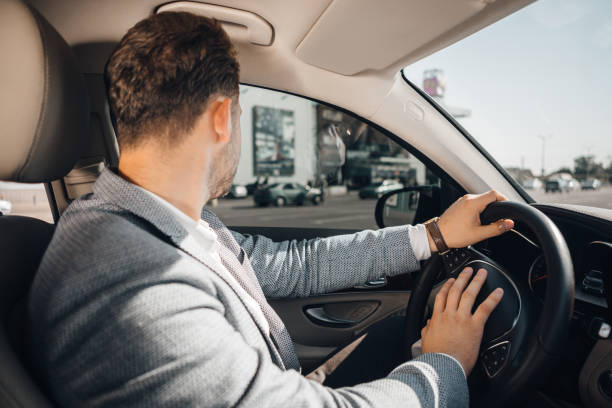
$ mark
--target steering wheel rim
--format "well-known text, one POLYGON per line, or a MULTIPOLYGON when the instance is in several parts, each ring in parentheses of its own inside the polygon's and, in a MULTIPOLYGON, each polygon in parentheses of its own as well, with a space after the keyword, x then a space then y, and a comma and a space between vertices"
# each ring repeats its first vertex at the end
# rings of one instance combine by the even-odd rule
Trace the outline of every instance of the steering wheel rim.
MULTIPOLYGON (((531 323, 531 327, 535 327, 535 335, 517 336, 520 344, 514 345, 514 357, 511 363, 507 364, 504 375, 496 380, 489 377, 489 390, 481 396, 479 405, 486 406, 506 404, 524 395, 527 388, 534 385, 538 376, 557 359, 562 345, 568 331, 573 312, 574 298, 574 281, 573 266, 568 247, 560 231, 548 217, 534 207, 516 202, 507 201, 491 203, 480 215, 483 224, 503 218, 510 218, 527 226, 537 237, 546 263, 548 279, 544 302, 540 315, 535 324, 531 323)), ((422 322, 429 295, 440 272, 446 265, 441 256, 434 254, 426 263, 415 285, 407 307, 404 331, 405 339, 404 344, 406 357, 411 358, 410 346, 420 337, 422 322)), ((526 313, 523 322, 536 321, 532 316, 526 316, 533 312, 526 309, 521 313, 526 313)), ((491 262, 486 256, 470 248, 470 253, 491 262)), ((519 301, 527 296, 527 291, 518 291, 519 301)), ((515 286, 512 274, 504 274, 515 286)), ((481 354, 475 368, 480 365, 481 354)), ((529 331, 524 326, 522 331, 529 331)))

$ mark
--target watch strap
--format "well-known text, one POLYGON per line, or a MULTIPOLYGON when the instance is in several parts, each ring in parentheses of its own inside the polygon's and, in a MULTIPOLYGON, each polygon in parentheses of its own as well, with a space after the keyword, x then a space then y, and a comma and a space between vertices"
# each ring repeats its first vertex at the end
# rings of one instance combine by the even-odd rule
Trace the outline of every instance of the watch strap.
POLYGON ((437 249, 439 254, 443 254, 449 250, 449 249, 443 237, 439 228, 438 223, 439 217, 436 217, 424 223, 427 230, 432 238, 437 249))

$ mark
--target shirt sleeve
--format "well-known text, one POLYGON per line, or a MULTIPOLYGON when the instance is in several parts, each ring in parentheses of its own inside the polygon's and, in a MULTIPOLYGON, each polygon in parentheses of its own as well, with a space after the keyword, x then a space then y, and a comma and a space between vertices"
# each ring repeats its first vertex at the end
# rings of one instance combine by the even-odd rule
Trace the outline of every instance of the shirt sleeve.
POLYGON ((272 298, 305 297, 331 292, 352 287, 385 276, 393 276, 418 270, 420 257, 426 257, 428 253, 428 243, 424 227, 398 226, 375 230, 367 230, 356 233, 316 239, 275 242, 267 237, 246 235, 231 231, 235 238, 248 256, 265 295, 272 298), (420 252, 415 254, 415 248, 420 252))
POLYGON ((428 259, 431 255, 427 233, 426 229, 424 224, 418 224, 415 226, 408 226, 408 231, 410 238, 410 243, 412 247, 413 252, 417 260, 421 261, 428 259))

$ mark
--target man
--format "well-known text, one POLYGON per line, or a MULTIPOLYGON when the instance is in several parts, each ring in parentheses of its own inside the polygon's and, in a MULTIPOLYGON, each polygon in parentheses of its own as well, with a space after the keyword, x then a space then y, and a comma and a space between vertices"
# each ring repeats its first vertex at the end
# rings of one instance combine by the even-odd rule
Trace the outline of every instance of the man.
MULTIPOLYGON (((332 389, 304 377, 285 326, 267 303, 265 297, 309 296, 350 287, 379 277, 418 269, 418 259, 427 258, 437 245, 422 226, 397 227, 305 242, 273 242, 265 238, 245 236, 228 230, 214 214, 202 208, 207 201, 225 195, 236 171, 240 152, 239 68, 234 49, 218 23, 186 13, 165 13, 148 17, 128 31, 105 67, 109 101, 116 120, 121 157, 118 170, 106 169, 95 184, 93 193, 73 202, 64 213, 34 281, 29 300, 30 348, 53 397, 60 406, 253 406, 257 407, 416 406, 468 406, 466 376, 475 364, 485 321, 502 297, 501 289, 494 292, 472 314, 470 310, 487 274, 480 270, 469 285, 470 269, 445 284, 436 299, 433 316, 422 332, 422 356, 399 366, 385 378, 352 387, 332 389)), ((461 247, 499 234, 513 226, 509 219, 481 227, 478 214, 491 202, 504 197, 492 192, 459 200, 442 215, 437 226, 449 247, 461 247)))

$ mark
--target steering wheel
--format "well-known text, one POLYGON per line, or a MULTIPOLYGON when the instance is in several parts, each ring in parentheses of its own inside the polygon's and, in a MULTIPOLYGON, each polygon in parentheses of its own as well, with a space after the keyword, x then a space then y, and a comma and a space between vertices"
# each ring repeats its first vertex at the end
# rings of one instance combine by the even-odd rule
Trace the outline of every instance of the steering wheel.
POLYGON ((536 385, 546 369, 552 367, 559 354, 563 342, 567 337, 574 301, 574 278, 572 261, 566 242, 555 224, 540 211, 528 205, 516 202, 505 201, 490 204, 481 215, 482 224, 505 218, 509 218, 530 228, 539 241, 547 267, 548 279, 543 307, 539 305, 523 279, 515 279, 500 265, 482 253, 470 247, 451 250, 441 255, 435 254, 427 261, 413 290, 407 308, 405 327, 405 356, 411 358, 411 345, 419 339, 428 302, 435 282, 457 276, 464 267, 471 266, 475 272, 482 267, 488 271, 487 279, 476 300, 474 309, 497 287, 504 288, 504 296, 486 323, 478 360, 469 378, 470 394, 473 406, 499 406, 515 403, 536 385))

